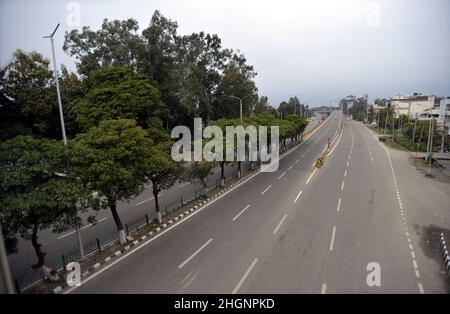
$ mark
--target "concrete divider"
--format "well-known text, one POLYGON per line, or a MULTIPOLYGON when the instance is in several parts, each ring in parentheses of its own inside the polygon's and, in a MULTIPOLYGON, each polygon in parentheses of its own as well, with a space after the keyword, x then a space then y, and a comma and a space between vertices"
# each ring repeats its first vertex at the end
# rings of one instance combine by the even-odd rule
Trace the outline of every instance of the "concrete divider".
POLYGON ((337 143, 338 138, 341 133, 343 129, 342 118, 341 118, 339 122, 338 127, 333 135, 329 140, 327 144, 326 144, 321 152, 318 157, 315 164, 316 168, 321 168, 323 165, 327 156, 337 143))

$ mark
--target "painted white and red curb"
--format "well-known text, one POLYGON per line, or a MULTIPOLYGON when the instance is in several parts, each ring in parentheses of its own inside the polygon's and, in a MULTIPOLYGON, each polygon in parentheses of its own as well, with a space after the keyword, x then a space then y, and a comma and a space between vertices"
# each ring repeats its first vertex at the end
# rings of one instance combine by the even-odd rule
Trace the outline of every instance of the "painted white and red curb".
POLYGON ((444 233, 441 233, 440 238, 440 244, 444 259, 444 263, 447 271, 447 273, 450 277, 450 257, 445 240, 444 235, 444 233))

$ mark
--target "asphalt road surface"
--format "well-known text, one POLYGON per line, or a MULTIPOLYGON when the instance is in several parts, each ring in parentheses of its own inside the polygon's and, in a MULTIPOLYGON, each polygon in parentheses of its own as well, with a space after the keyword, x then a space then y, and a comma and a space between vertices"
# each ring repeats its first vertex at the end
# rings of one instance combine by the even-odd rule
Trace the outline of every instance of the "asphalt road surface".
MULTIPOLYGON (((92 210, 81 215, 84 225, 81 229, 82 238, 85 243, 94 240, 98 237, 108 236, 113 234, 116 228, 111 214, 109 210, 102 210, 97 212, 92 210), (89 216, 96 216, 97 224, 91 224, 86 221, 89 216)), ((74 229, 57 235, 49 230, 45 230, 39 232, 39 241, 42 245, 42 249, 47 253, 46 258, 47 262, 60 258, 62 254, 69 252, 77 247, 76 237, 74 229)), ((153 215, 155 210, 154 198, 151 187, 147 187, 142 194, 126 202, 119 202, 118 207, 118 211, 122 221, 125 224, 143 216, 147 213, 153 215)), ((18 277, 32 265, 36 263, 36 255, 30 241, 20 239, 18 245, 18 253, 9 256, 10 267, 13 277, 18 277)), ((173 187, 167 190, 163 190, 160 195, 160 205, 163 211, 165 205, 178 201, 183 197, 190 196, 201 189, 200 183, 181 182, 177 182, 173 187)), ((237 165, 228 165, 225 170, 225 175, 228 176, 237 171, 237 165)), ((320 117, 312 117, 306 131, 310 130, 318 124, 320 117)), ((218 168, 210 180, 213 183, 220 179, 220 168, 218 168)))
POLYGON ((69 291, 75 293, 424 293, 447 292, 448 282, 438 279, 439 264, 430 264, 418 240, 406 206, 409 196, 402 194, 403 188, 388 151, 367 128, 356 122, 344 120, 343 132, 335 149, 330 153, 323 168, 315 171, 313 165, 328 138, 335 132, 341 114, 335 111, 331 118, 307 141, 281 160, 279 170, 273 173, 260 173, 180 223, 115 261, 84 281, 80 287, 69 291))

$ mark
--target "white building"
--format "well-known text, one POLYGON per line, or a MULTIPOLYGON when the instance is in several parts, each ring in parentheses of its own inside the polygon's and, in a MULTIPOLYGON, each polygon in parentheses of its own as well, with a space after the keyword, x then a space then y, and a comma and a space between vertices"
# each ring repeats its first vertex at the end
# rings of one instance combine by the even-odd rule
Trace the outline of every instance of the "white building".
POLYGON ((450 98, 445 99, 441 99, 440 103, 436 105, 431 109, 426 109, 418 116, 419 120, 429 120, 433 118, 436 120, 436 124, 441 130, 445 121, 445 129, 450 136, 450 98))
POLYGON ((411 119, 422 114, 427 110, 433 110, 436 102, 436 96, 430 95, 415 94, 412 96, 396 96, 392 97, 391 102, 391 106, 395 111, 397 115, 401 114, 406 115, 411 119))
POLYGON ((440 102, 440 106, 439 110, 440 112, 438 120, 438 123, 442 125, 444 122, 445 120, 446 125, 450 125, 450 97, 443 99, 440 102))
POLYGON ((447 134, 450 135, 450 97, 445 98, 447 99, 442 99, 440 102, 440 112, 438 120, 438 124, 442 127, 445 122, 445 129, 447 130, 447 134))

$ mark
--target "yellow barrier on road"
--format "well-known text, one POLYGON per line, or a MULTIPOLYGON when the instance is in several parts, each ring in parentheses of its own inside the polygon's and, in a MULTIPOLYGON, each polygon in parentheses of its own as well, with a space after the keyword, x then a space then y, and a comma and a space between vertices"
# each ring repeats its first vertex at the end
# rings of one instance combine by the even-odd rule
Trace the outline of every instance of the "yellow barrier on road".
POLYGON ((323 160, 322 158, 318 158, 316 162, 315 167, 320 169, 321 168, 323 164, 323 160))

